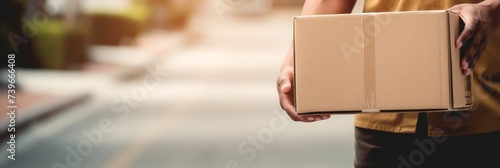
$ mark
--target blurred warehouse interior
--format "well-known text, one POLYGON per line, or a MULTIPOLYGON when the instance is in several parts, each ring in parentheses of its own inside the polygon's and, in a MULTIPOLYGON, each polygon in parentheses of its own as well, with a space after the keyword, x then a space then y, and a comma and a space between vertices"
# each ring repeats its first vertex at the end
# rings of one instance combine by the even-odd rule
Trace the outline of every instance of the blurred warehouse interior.
MULTIPOLYGON (((19 45, 21 52, 26 52, 20 66, 29 68, 52 69, 81 69, 85 63, 91 62, 88 50, 95 45, 116 46, 136 46, 141 36, 152 31, 167 31, 178 32, 190 29, 201 29, 201 27, 190 27, 197 16, 208 13, 213 14, 216 6, 222 10, 235 11, 234 13, 251 15, 267 13, 272 6, 300 6, 303 2, 279 0, 275 1, 267 0, 241 0, 237 1, 177 0, 111 0, 107 1, 95 0, 9 0, 2 2, 2 11, 4 11, 10 15, 2 24, 2 34, 7 35, 10 31, 25 38, 33 38, 33 44, 29 46, 19 45)), ((12 45, 4 44, 2 51, 8 52, 13 50, 12 45)))
MULTIPOLYGON (((352 165, 352 116, 340 116, 328 121, 313 125, 295 123, 288 125, 286 130, 263 150, 257 148, 256 158, 249 160, 250 154, 238 151, 239 146, 251 135, 257 135, 276 115, 273 111, 280 109, 275 90, 275 79, 292 39, 293 16, 298 15, 304 0, 1 0, 0 9, 5 14, 0 23, 0 54, 16 53, 16 90, 18 109, 17 126, 19 130, 19 162, 0 161, 0 167, 32 167, 49 166, 55 162, 65 164, 66 146, 76 146, 85 136, 80 132, 99 126, 100 119, 107 117, 115 118, 116 131, 104 138, 100 148, 93 148, 95 155, 90 155, 77 164, 81 167, 225 167, 227 161, 232 159, 245 163, 245 167, 333 167, 343 167, 352 165), (115 113, 115 107, 129 107, 128 120, 117 119, 121 112, 115 113), (127 104, 124 100, 127 95, 138 101, 127 104), (177 131, 165 133, 167 127, 177 131), (151 83, 153 90, 145 86, 147 82, 151 83), (51 152, 54 156, 43 156, 51 152)), ((7 127, 8 116, 0 115, 0 125, 7 127)), ((2 107, 6 106, 7 98, 3 95, 0 99, 2 107)), ((6 85, 2 83, 1 94, 6 95, 6 85)), ((3 140, 8 134, 3 128, 1 134, 3 140)), ((6 67, 6 62, 1 62, 2 67, 6 67)), ((2 70, 2 79, 7 78, 2 70)))
MULTIPOLYGON (((1 53, 17 53, 16 68, 26 68, 30 71, 64 72, 69 71, 75 73, 82 72, 113 73, 122 78, 128 78, 136 73, 134 68, 139 68, 155 62, 160 53, 178 48, 183 45, 195 43, 204 37, 204 23, 217 24, 217 8, 226 13, 234 11, 231 15, 245 15, 250 16, 267 14, 272 6, 294 6, 299 7, 303 2, 299 1, 271 0, 212 1, 202 0, 80 0, 7 0, 2 2, 1 8, 10 16, 2 20, 0 27, 1 34, 5 37, 1 45, 1 53), (136 52, 140 53, 145 52, 149 54, 131 54, 136 52), (208 18, 212 21, 203 20, 208 18), (120 53, 129 53, 124 55, 120 53)), ((2 62, 4 68, 7 62, 2 62)))

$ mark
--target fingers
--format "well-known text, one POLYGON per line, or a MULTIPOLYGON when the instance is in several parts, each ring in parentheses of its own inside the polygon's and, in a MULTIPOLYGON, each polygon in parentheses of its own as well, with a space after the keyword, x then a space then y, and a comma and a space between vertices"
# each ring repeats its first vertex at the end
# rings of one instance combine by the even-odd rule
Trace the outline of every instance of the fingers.
POLYGON ((470 51, 475 50, 474 54, 468 58, 467 62, 469 63, 469 67, 467 68, 473 69, 475 66, 480 57, 480 54, 486 49, 487 41, 487 37, 483 37, 483 38, 478 41, 480 42, 475 42, 475 47, 471 47, 470 51))
POLYGON ((291 81, 290 80, 286 78, 283 78, 278 81, 278 90, 284 93, 287 93, 291 91, 292 89, 291 81))
POLYGON ((465 43, 466 42, 474 35, 475 30, 475 26, 473 21, 469 22, 471 23, 467 23, 466 21, 464 29, 460 35, 461 36, 458 36, 455 46, 458 48, 461 48, 465 43))
POLYGON ((293 77, 294 76, 293 72, 293 68, 289 68, 283 70, 277 81, 277 88, 279 96, 281 108, 286 111, 290 118, 295 121, 304 122, 311 122, 323 120, 330 118, 330 115, 311 115, 303 116, 296 113, 294 103, 294 94, 292 89, 293 77))
POLYGON ((293 97, 294 96, 286 95, 284 96, 280 96, 280 100, 281 106, 287 113, 292 120, 300 122, 313 122, 327 119, 331 116, 327 115, 309 115, 305 116, 297 114, 293 105, 291 97, 293 97))
MULTIPOLYGON (((464 21, 465 25, 464 29, 459 36, 456 41, 456 47, 459 48, 463 47, 465 43, 471 39, 476 32, 477 21, 476 20, 470 18, 472 17, 468 14, 462 14, 462 9, 459 5, 455 8, 451 8, 450 10, 459 14, 463 21, 464 21)), ((461 65, 462 73, 465 75, 470 75, 471 71, 469 68, 470 66, 470 61, 472 57, 476 53, 477 49, 476 49, 474 44, 473 44, 469 46, 469 47, 465 52, 461 60, 461 65)))
POLYGON ((471 4, 467 4, 463 5, 458 5, 449 9, 452 11, 459 14, 465 24, 464 29, 457 39, 455 44, 457 48, 463 47, 467 43, 464 54, 461 60, 461 68, 464 75, 471 75, 472 71, 479 59, 487 44, 488 25, 485 20, 481 15, 481 11, 475 6, 471 4))
POLYGON ((466 49, 465 54, 462 59, 461 62, 461 66, 464 75, 470 75, 472 71, 480 57, 482 53, 485 49, 487 44, 486 27, 482 24, 477 24, 475 29, 476 29, 474 33, 470 39, 468 40, 472 40, 470 46, 466 49))
POLYGON ((318 121, 325 120, 330 118, 330 115, 308 115, 304 116, 300 116, 300 117, 306 118, 307 122, 313 122, 318 121))
MULTIPOLYGON (((471 28, 467 29, 464 28, 463 32, 461 34, 457 39, 455 45, 457 48, 461 48, 465 42, 464 38, 465 38, 471 34, 470 29, 471 28), (465 30, 468 30, 468 32, 465 32, 465 30)), ((464 16, 461 14, 463 6, 462 4, 458 5, 457 5, 450 8, 448 10, 455 13, 459 15, 461 19, 465 21, 466 20, 464 16)), ((466 25, 468 25, 467 23, 466 25)))
POLYGON ((463 68, 463 74, 467 76, 468 75, 472 74, 472 71, 476 65, 480 58, 481 53, 486 49, 487 45, 487 37, 483 37, 477 46, 478 47, 474 47, 474 49, 471 49, 467 52, 470 53, 469 51, 476 50, 472 56, 466 58, 469 60, 467 60, 463 59, 462 62, 467 62, 467 67, 465 68, 461 67, 463 68))
POLYGON ((294 76, 293 68, 287 68, 282 71, 278 79, 277 83, 278 91, 280 91, 286 93, 290 92, 292 89, 292 84, 294 76))

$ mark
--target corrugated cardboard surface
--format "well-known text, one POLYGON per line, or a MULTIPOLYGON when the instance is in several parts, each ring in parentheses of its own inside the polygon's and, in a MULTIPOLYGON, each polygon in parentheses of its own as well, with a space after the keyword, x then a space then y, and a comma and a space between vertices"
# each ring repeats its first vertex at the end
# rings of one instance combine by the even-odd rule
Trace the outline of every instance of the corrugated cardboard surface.
POLYGON ((295 18, 294 37, 295 61, 295 105, 298 113, 328 112, 367 112, 416 110, 414 111, 433 110, 447 110, 469 106, 466 102, 465 94, 465 78, 461 73, 459 65, 460 53, 453 43, 459 28, 459 18, 455 14, 451 14, 446 11, 421 11, 417 12, 383 13, 301 16, 295 18))

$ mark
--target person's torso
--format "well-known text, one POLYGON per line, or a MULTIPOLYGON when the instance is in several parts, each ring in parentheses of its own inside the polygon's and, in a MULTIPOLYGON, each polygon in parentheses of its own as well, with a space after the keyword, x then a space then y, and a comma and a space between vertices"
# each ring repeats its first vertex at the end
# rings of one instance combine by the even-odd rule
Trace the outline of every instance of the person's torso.
MULTIPOLYGON (((472 86, 474 101, 474 108, 471 112, 457 113, 428 113, 429 127, 429 135, 436 135, 441 134, 443 130, 447 135, 458 135, 479 133, 495 131, 500 131, 500 29, 490 34, 488 46, 482 55, 475 68, 474 67, 472 86)), ((483 0, 365 0, 364 12, 382 12, 403 11, 426 10, 440 10, 447 9, 457 4, 466 3, 478 3, 483 0)), ((415 131, 416 124, 418 117, 418 113, 388 113, 386 114, 357 114, 355 126, 383 131, 407 133, 415 131)))

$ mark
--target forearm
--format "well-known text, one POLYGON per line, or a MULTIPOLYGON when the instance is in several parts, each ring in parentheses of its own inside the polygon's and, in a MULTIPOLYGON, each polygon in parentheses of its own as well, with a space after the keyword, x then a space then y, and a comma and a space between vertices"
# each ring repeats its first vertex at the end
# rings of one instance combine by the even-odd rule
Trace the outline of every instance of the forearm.
POLYGON ((489 26, 491 30, 495 30, 500 29, 500 0, 484 0, 483 2, 479 3, 479 5, 483 5, 487 7, 488 11, 487 12, 491 17, 491 25, 489 26))
MULTIPOLYGON (((301 15, 315 15, 328 14, 332 14, 351 13, 352 10, 356 2, 356 0, 306 0, 306 1, 302 9, 301 15)), ((294 58, 293 59, 294 54, 293 43, 288 53, 282 66, 282 69, 293 66, 294 58)))
POLYGON ((351 13, 352 10, 357 0, 306 0, 302 10, 301 15, 311 15, 330 14, 351 13))

